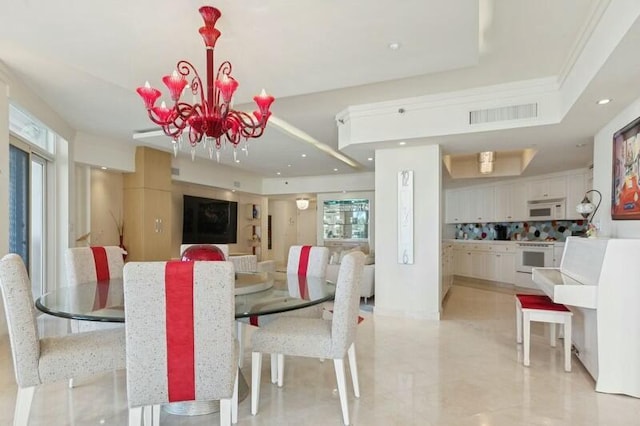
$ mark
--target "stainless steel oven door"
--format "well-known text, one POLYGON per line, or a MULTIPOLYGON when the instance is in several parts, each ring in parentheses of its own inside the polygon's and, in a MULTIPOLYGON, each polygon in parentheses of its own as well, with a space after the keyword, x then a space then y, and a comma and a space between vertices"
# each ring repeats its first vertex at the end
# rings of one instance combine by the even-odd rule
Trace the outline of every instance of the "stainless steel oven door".
POLYGON ((532 267, 549 267, 553 266, 553 244, 537 243, 518 243, 517 251, 516 268, 516 272, 522 272, 532 274, 532 267))

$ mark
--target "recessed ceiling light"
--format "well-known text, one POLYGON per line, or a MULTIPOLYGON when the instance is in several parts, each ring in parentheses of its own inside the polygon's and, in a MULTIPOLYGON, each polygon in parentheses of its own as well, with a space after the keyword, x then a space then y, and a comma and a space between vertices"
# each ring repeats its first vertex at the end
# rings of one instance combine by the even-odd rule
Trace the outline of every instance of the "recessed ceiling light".
POLYGON ((368 157, 367 160, 369 161, 373 161, 373 157, 368 157))
POLYGON ((240 160, 238 159, 235 160, 236 163, 240 163, 240 160))
POLYGON ((234 189, 232 189, 231 192, 234 193, 237 191, 234 189))
POLYGON ((103 170, 107 170, 107 167, 103 166, 100 168, 103 170))
POLYGON ((291 164, 288 164, 287 167, 291 167, 291 164))
POLYGON ((388 45, 388 47, 392 50, 398 50, 400 47, 400 43, 396 42, 393 42, 388 45))
POLYGON ((576 147, 580 148, 586 146, 586 143, 578 143, 580 144, 576 144, 576 147))
POLYGON ((611 102, 611 99, 607 98, 605 98, 597 101, 598 106, 599 105, 603 105, 607 104, 611 102))
POLYGON ((398 145, 403 146, 407 144, 405 143, 407 142, 403 141, 398 143, 400 144, 398 145))
POLYGON ((333 171, 336 172, 338 171, 338 168, 334 168, 333 171))
POLYGON ((279 176, 280 174, 281 176, 281 172, 280 172, 275 173, 279 176))
POLYGON ((305 158, 307 155, 306 154, 302 154, 301 157, 305 158))

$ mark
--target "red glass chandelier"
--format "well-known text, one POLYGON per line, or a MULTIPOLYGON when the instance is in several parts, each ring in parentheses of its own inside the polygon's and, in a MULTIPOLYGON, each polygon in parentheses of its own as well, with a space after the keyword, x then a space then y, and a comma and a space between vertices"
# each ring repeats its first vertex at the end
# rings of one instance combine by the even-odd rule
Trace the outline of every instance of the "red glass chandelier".
MULTIPOLYGON (((214 50, 216 42, 221 33, 215 28, 215 24, 222 14, 216 7, 204 6, 198 9, 205 23, 199 30, 206 47, 206 64, 207 70, 205 87, 196 69, 190 62, 182 60, 177 63, 177 69, 170 75, 163 76, 162 80, 169 91, 173 106, 168 108, 163 100, 160 106, 154 105, 162 93, 149 85, 148 81, 136 90, 143 100, 150 120, 159 125, 167 136, 171 137, 175 155, 187 134, 191 146, 192 160, 195 155, 195 148, 200 141, 209 149, 210 158, 215 150, 219 162, 219 151, 223 141, 230 142, 236 149, 239 143, 250 138, 256 138, 262 135, 271 114, 269 110, 274 98, 266 94, 263 88, 261 94, 253 98, 257 106, 252 116, 248 113, 232 109, 231 105, 233 95, 239 84, 231 75, 232 66, 229 61, 222 62, 214 77, 214 50), (193 95, 193 103, 189 104, 180 99, 185 89, 190 89, 193 95)), ((234 161, 236 152, 234 148, 234 161)))

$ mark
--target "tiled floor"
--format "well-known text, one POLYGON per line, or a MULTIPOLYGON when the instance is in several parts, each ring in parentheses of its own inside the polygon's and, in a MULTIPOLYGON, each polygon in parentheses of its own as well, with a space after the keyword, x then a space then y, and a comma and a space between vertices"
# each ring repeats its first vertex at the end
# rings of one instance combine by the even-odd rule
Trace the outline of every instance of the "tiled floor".
MULTIPOLYGON (((624 396, 595 393, 593 381, 577 359, 573 359, 573 373, 564 373, 561 346, 550 348, 539 323, 533 327, 531 368, 521 366, 521 348, 515 343, 513 291, 505 288, 487 289, 482 284, 453 286, 445 302, 443 320, 439 322, 377 317, 363 311, 366 320, 359 326, 357 342, 361 395, 358 401, 350 394, 349 400, 352 424, 363 425, 479 426, 558 425, 589 426, 640 425, 640 400, 624 396)), ((285 386, 281 390, 269 382, 268 362, 263 362, 262 389, 259 415, 251 417, 249 398, 240 403, 239 425, 340 425, 341 417, 332 362, 321 363, 314 359, 288 358, 285 373, 285 386)), ((34 399, 30 425, 126 425, 127 409, 124 372, 88 379, 70 391, 64 383, 39 388, 34 399)), ((0 425, 11 425, 16 390, 8 343, 4 340, 0 345, 0 425)), ((195 425, 218 424, 218 416, 180 417, 162 413, 163 425, 195 425)), ((246 353, 244 374, 250 377, 250 353, 246 353)))

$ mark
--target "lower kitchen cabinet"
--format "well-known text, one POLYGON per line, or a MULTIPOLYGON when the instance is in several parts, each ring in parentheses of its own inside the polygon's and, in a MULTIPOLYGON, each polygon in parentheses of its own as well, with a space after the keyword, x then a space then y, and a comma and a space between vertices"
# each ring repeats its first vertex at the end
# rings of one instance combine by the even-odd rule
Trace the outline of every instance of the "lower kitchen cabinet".
POLYGON ((454 274, 459 276, 493 281, 510 284, 515 284, 515 270, 516 264, 515 245, 511 244, 476 243, 470 242, 468 243, 454 243, 453 254, 453 270, 454 274))

